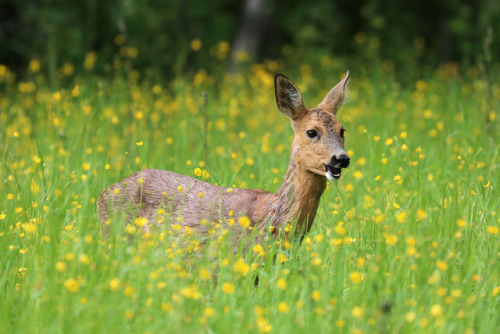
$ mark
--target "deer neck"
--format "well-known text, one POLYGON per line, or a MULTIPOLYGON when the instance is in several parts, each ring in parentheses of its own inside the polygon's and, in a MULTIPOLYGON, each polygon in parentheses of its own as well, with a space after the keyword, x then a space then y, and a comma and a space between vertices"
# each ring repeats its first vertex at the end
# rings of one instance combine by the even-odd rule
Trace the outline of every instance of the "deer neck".
POLYGON ((278 230, 285 227, 287 223, 294 225, 297 234, 301 235, 308 232, 311 227, 314 220, 321 197, 326 187, 326 177, 315 174, 300 167, 292 152, 290 163, 283 182, 281 186, 276 193, 272 194, 273 197, 268 218, 273 226, 278 230))

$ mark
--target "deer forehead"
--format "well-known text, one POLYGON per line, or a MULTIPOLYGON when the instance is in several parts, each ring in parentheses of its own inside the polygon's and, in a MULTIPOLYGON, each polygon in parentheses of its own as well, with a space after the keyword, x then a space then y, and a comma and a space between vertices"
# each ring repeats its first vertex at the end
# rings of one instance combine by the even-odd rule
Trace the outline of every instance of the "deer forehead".
POLYGON ((337 120, 336 116, 328 112, 324 111, 320 109, 312 109, 302 118, 296 121, 294 128, 298 129, 302 131, 306 131, 311 129, 320 130, 330 134, 330 132, 334 133, 338 132, 342 127, 341 123, 337 120))

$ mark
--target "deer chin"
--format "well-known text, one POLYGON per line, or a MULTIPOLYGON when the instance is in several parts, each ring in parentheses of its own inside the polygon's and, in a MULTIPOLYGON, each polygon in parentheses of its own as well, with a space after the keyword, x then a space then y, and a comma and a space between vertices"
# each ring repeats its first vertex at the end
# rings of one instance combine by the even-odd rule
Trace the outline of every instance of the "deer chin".
POLYGON ((341 176, 341 168, 337 168, 329 165, 325 165, 325 173, 326 177, 330 180, 339 179, 341 176))

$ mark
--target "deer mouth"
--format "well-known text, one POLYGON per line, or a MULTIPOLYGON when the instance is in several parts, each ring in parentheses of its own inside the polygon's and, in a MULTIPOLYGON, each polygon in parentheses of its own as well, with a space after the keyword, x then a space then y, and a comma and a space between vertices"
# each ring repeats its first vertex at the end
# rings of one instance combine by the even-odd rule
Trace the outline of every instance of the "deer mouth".
POLYGON ((341 168, 334 167, 329 165, 325 165, 325 172, 326 176, 329 180, 338 179, 340 178, 341 174, 341 168))

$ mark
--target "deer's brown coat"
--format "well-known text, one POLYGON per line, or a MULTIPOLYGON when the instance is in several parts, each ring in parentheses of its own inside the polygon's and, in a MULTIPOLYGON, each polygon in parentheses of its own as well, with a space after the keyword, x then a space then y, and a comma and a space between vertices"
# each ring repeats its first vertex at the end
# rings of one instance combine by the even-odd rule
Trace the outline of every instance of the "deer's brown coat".
POLYGON ((281 75, 277 75, 275 81, 275 93, 278 107, 282 113, 289 117, 295 134, 291 149, 290 163, 281 187, 274 193, 256 189, 231 189, 218 186, 166 170, 148 169, 135 173, 122 181, 107 188, 100 196, 98 202, 98 213, 102 222, 107 224, 111 223, 110 218, 122 215, 128 221, 140 216, 147 218, 151 225, 157 222, 178 224, 195 228, 200 235, 206 234, 211 222, 229 223, 232 233, 237 236, 246 233, 246 229, 238 224, 238 219, 242 216, 247 216, 256 230, 273 226, 275 235, 287 224, 296 224, 295 229, 300 236, 308 232, 314 220, 321 197, 326 187, 325 166, 331 164, 331 158, 344 153, 344 141, 341 135, 342 126, 335 116, 344 99, 346 83, 349 77, 349 72, 346 77, 331 90, 317 108, 309 109, 305 107, 299 90, 290 80, 281 75), (310 138, 307 134, 310 129, 316 131, 318 137, 310 138))

